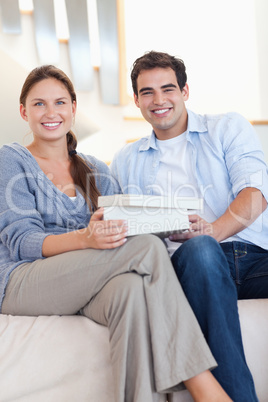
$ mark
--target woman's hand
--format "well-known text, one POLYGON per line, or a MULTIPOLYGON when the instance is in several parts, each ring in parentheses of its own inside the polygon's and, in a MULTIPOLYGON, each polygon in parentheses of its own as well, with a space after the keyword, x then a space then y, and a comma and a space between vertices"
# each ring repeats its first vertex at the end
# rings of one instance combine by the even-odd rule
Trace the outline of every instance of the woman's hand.
POLYGON ((44 257, 48 257, 60 254, 66 252, 90 248, 99 249, 110 249, 118 247, 122 245, 126 242, 127 230, 126 222, 122 220, 117 220, 103 221, 103 208, 101 208, 93 214, 89 223, 88 227, 57 235, 50 235, 45 238, 43 242, 42 253, 44 257))
POLYGON ((115 248, 120 246, 126 242, 127 228, 126 221, 122 220, 103 220, 103 208, 100 208, 93 214, 91 218, 85 234, 86 238, 86 248, 105 249, 110 249, 115 248))

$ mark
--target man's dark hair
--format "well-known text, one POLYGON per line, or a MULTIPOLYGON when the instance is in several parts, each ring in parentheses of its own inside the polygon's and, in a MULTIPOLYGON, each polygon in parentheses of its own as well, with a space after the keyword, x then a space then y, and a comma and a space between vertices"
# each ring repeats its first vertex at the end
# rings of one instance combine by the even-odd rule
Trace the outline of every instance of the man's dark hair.
POLYGON ((187 81, 186 69, 183 61, 177 57, 161 52, 151 51, 146 53, 135 61, 133 65, 131 74, 132 86, 134 92, 136 96, 138 96, 137 83, 137 79, 142 70, 150 70, 154 68, 169 68, 173 69, 176 75, 177 81, 179 86, 182 91, 187 81))

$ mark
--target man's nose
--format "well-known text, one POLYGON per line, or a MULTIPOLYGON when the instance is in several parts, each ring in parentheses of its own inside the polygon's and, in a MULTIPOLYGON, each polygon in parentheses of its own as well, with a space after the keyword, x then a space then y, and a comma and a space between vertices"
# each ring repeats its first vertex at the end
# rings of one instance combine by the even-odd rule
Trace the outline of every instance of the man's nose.
POLYGON ((163 105, 166 101, 166 97, 164 93, 156 93, 154 96, 154 104, 159 105, 163 105))

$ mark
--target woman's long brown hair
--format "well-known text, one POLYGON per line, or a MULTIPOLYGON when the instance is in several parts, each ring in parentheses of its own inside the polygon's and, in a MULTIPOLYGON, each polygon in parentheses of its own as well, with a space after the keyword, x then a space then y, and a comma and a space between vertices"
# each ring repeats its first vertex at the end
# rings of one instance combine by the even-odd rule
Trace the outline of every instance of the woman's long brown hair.
MULTIPOLYGON (((97 208, 97 200, 100 193, 96 185, 94 170, 76 153, 77 139, 74 133, 70 130, 66 135, 67 145, 69 155, 71 162, 71 174, 77 189, 79 190, 84 197, 91 211, 95 211, 97 208)), ((68 76, 63 71, 52 65, 43 65, 32 70, 26 79, 22 88, 20 98, 20 102, 25 107, 27 97, 29 92, 35 84, 45 79, 53 78, 61 82, 67 89, 71 97, 72 102, 76 102, 76 94, 72 83, 68 76)))

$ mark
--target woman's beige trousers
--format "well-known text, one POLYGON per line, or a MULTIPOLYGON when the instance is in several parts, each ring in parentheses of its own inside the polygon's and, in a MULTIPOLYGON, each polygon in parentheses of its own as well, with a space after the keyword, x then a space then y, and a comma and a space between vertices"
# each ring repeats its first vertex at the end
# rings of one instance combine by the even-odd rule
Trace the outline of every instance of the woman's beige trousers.
POLYGON ((96 250, 92 249, 70 252, 24 264, 15 269, 10 277, 2 307, 2 313, 17 315, 70 315, 78 312, 99 323, 108 327, 110 334, 111 358, 114 376, 116 402, 161 402, 165 400, 163 393, 176 391, 182 387, 182 382, 205 370, 215 367, 216 363, 205 341, 198 324, 177 279, 164 244, 160 239, 152 235, 144 235, 130 238, 122 247, 110 250, 96 250))

